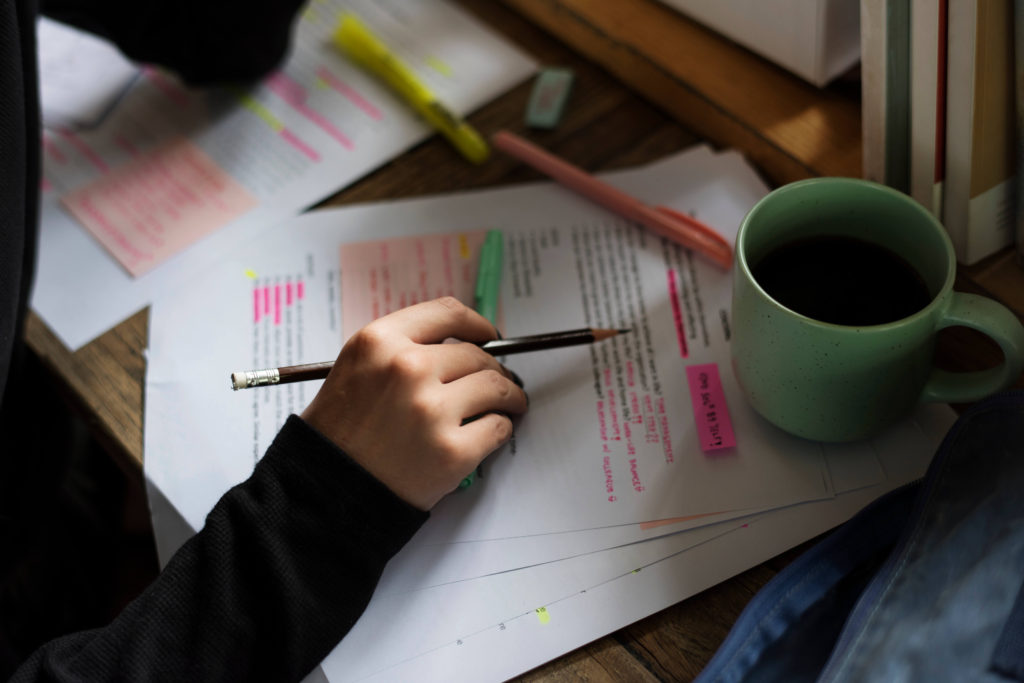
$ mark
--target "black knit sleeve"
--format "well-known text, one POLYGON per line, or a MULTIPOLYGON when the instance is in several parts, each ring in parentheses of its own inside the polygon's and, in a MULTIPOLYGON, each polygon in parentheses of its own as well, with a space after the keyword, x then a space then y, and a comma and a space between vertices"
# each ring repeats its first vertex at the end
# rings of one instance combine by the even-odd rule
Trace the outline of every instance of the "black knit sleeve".
POLYGON ((45 680, 298 680, 311 671, 355 623, 367 604, 386 563, 408 540, 429 516, 401 500, 335 446, 296 416, 291 416, 250 478, 224 495, 207 518, 204 528, 176 553, 156 581, 106 628, 69 635, 42 646, 19 670, 14 681, 45 680))
POLYGON ((40 0, 43 14, 107 38, 113 42, 130 58, 137 61, 162 65, 176 72, 188 82, 196 85, 244 81, 259 78, 279 64, 287 53, 294 21, 303 0, 148 0, 142 3, 135 0, 40 0))

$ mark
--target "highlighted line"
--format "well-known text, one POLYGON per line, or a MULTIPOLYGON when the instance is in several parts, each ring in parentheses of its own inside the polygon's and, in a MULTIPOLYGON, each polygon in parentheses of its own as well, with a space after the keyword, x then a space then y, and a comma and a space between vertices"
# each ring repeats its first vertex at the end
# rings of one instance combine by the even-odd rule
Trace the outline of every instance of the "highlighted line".
POLYGON ((299 113, 320 128, 347 149, 351 150, 354 146, 351 140, 339 130, 319 112, 309 107, 307 103, 307 94, 304 88, 285 73, 279 71, 265 81, 270 90, 291 106, 299 113))
POLYGON ((123 136, 119 134, 114 137, 115 144, 133 158, 137 158, 139 154, 138 150, 133 143, 123 136))
POLYGON ((281 301, 281 285, 274 285, 274 325, 280 325, 281 321, 281 312, 282 308, 281 301))
POLYGON ((673 269, 667 270, 668 287, 673 313, 673 318, 678 340, 681 355, 684 359, 688 357, 688 347, 686 342, 685 331, 683 323, 683 318, 679 303, 676 275, 673 269))
POLYGON ((452 68, 438 57, 431 55, 425 59, 426 64, 443 76, 451 78, 454 72, 452 68))
POLYGON ((247 94, 240 94, 239 99, 242 105, 261 119, 287 142, 313 161, 319 161, 319 154, 300 139, 291 131, 264 106, 251 96, 247 94))
POLYGON ((342 81, 323 66, 316 70, 316 76, 320 79, 327 85, 351 101, 357 107, 373 119, 378 121, 383 119, 383 113, 367 100, 353 88, 342 81))
POLYGON ((64 164, 67 162, 67 158, 56 144, 45 132, 42 136, 42 145, 46 153, 55 161, 60 164, 64 164))
POLYGON ((189 95, 180 86, 173 82, 157 69, 151 66, 147 66, 142 69, 143 73, 155 87, 159 90, 169 99, 178 105, 186 108, 190 104, 189 95))
POLYGON ((65 129, 59 129, 58 133, 66 140, 96 168, 103 173, 107 173, 109 169, 108 165, 103 160, 92 148, 73 132, 65 129))

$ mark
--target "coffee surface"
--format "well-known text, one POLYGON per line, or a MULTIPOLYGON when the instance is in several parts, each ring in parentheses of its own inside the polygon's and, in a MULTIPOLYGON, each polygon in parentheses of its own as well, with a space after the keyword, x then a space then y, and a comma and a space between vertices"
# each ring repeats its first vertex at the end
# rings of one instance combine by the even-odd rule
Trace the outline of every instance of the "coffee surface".
POLYGON ((786 307, 808 317, 824 322, 850 326, 878 325, 902 319, 924 308, 932 300, 924 280, 907 261, 889 249, 860 239, 843 236, 822 236, 792 241, 771 251, 752 267, 753 278, 774 299, 786 307))

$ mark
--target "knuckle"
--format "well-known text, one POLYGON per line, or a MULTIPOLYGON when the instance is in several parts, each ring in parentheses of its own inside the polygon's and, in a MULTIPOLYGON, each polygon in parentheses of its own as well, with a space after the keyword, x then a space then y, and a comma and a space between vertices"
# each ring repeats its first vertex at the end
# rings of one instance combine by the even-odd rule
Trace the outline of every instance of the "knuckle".
MULTIPOLYGON (((430 393, 421 391, 412 394, 409 399, 409 405, 411 410, 425 422, 430 424, 440 420, 443 407, 442 403, 430 393)), ((438 435, 435 439, 435 443, 440 446, 443 445, 444 439, 443 435, 438 435)))
POLYGON ((393 371, 403 378, 412 378, 419 377, 427 373, 430 368, 430 362, 416 347, 400 350, 391 359, 391 366, 393 371))
POLYGON ((494 436, 498 444, 504 443, 512 437, 513 431, 513 425, 511 419, 504 415, 497 415, 498 419, 494 420, 494 436))
POLYGON ((460 440, 452 433, 445 432, 437 435, 435 441, 434 446, 442 467, 454 469, 458 467, 461 463, 463 459, 462 449, 460 440))
POLYGON ((452 313, 462 313, 468 310, 466 306, 454 296, 447 295, 436 299, 436 303, 443 308, 452 313))
POLYGON ((362 328, 352 335, 345 345, 345 352, 357 358, 366 358, 373 355, 387 343, 387 336, 377 327, 372 324, 362 328))
POLYGON ((510 381, 506 378, 497 370, 490 369, 483 371, 483 376, 489 387, 501 399, 507 398, 511 394, 510 385, 510 381))

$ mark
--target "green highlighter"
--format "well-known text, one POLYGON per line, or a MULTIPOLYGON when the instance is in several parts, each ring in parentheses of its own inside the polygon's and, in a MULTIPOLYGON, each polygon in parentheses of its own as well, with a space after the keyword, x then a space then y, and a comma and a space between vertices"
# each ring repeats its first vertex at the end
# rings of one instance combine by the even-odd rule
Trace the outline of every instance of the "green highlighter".
MULTIPOLYGON (((477 311, 492 323, 496 325, 498 301, 502 276, 503 258, 503 235, 501 231, 493 229, 488 231, 481 249, 474 295, 474 306, 477 311)), ((460 482, 459 488, 465 488, 471 485, 475 479, 475 472, 472 472, 460 482)))

